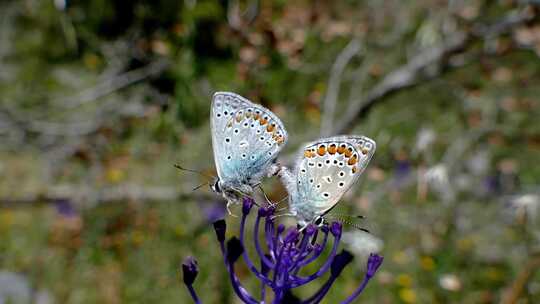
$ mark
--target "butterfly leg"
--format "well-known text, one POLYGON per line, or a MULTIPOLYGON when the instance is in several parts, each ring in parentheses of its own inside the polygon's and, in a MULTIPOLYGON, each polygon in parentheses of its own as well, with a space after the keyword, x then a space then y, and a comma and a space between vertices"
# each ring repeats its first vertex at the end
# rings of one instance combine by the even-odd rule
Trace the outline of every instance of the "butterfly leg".
POLYGON ((278 175, 280 173, 282 166, 278 163, 274 163, 270 165, 270 166, 267 170, 267 177, 270 177, 278 175))
POLYGON ((233 217, 238 217, 237 215, 233 214, 230 208, 231 205, 233 205, 233 202, 229 200, 228 202, 227 200, 227 204, 226 208, 229 215, 233 217))
POLYGON ((272 221, 273 220, 280 217, 289 216, 295 217, 296 215, 296 213, 285 213, 281 214, 278 214, 271 217, 272 221))

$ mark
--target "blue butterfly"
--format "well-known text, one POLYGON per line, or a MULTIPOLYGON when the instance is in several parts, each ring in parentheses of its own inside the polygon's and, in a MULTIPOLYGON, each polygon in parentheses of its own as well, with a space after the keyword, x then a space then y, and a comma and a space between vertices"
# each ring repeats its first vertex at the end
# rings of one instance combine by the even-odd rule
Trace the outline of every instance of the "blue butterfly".
POLYGON ((252 194, 255 187, 259 185, 264 177, 275 175, 279 170, 279 166, 275 164, 275 160, 287 141, 287 133, 282 123, 276 115, 269 110, 259 105, 253 103, 241 96, 231 92, 216 92, 213 97, 211 112, 211 125, 213 152, 218 176, 211 186, 212 190, 222 195, 227 201, 227 208, 233 203, 239 203, 243 196, 252 194))
POLYGON ((308 144, 302 149, 293 172, 285 167, 281 168, 279 175, 289 194, 289 208, 290 214, 296 217, 299 225, 304 228, 308 223, 322 224, 324 215, 328 213, 338 202, 344 194, 358 179, 367 166, 375 151, 376 145, 374 141, 364 136, 338 136, 322 139, 308 144))

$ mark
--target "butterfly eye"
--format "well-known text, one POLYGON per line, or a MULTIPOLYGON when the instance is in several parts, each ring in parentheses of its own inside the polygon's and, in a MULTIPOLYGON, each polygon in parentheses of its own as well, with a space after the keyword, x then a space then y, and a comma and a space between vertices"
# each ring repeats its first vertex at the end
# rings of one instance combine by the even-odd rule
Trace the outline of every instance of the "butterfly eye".
POLYGON ((342 170, 339 174, 340 177, 343 177, 345 174, 342 170))
POLYGON ((324 219, 321 217, 319 217, 315 219, 314 224, 320 227, 321 226, 324 224, 324 219))
POLYGON ((343 181, 342 183, 341 181, 338 185, 339 187, 343 187, 344 185, 343 181))
POLYGON ((323 197, 327 198, 331 195, 327 192, 324 192, 323 195, 323 197))
POLYGON ((222 116, 220 115, 222 114, 218 113, 216 115, 218 118, 222 116))
POLYGON ((225 116, 228 115, 228 111, 224 111, 224 113, 223 113, 225 116))
POLYGON ((226 137, 228 138, 225 138, 225 142, 229 143, 231 141, 230 138, 226 137))
POLYGON ((319 163, 316 165, 320 168, 324 165, 321 163, 319 163))
POLYGON ((231 160, 232 157, 229 155, 228 157, 227 155, 227 160, 231 160))

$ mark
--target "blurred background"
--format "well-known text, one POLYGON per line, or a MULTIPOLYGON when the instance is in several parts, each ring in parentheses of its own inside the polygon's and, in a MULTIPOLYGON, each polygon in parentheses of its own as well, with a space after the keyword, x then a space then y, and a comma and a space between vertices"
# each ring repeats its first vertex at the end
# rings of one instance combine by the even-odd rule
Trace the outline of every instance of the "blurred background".
MULTIPOLYGON (((190 303, 189 296, 179 279, 179 264, 186 255, 196 255, 201 271, 195 286, 206 303, 236 303, 209 223, 224 215, 224 203, 206 187, 191 191, 205 179, 173 168, 175 163, 214 174, 208 117, 212 93, 218 90, 234 91, 273 110, 288 128, 290 139, 280 161, 291 165, 295 151, 304 143, 326 135, 363 134, 376 140, 378 149, 360 184, 349 191, 337 210, 367 217, 356 224, 371 230, 369 235, 349 226, 343 246, 356 254, 356 264, 346 270, 328 296, 327 304, 340 301, 362 281, 366 253, 377 251, 386 257, 383 266, 358 302, 369 303, 540 303, 540 2, 531 0, 367 1, 226 1, 192 0, 130 1, 4 0, 0 2, 0 303, 190 303)), ((285 192, 274 178, 263 185, 273 201, 285 197, 285 192)), ((247 269, 238 269, 248 288, 259 288, 247 269)), ((239 219, 229 218, 233 230, 239 219)), ((297 291, 306 296, 311 289, 297 291)))

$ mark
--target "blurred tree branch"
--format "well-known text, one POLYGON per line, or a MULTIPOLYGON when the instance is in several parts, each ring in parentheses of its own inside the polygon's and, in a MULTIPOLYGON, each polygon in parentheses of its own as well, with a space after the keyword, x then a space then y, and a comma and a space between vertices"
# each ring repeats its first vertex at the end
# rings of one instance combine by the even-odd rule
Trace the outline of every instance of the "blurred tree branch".
POLYGON ((344 133, 353 128, 357 121, 368 113, 374 105, 394 93, 417 85, 426 80, 434 78, 457 66, 448 64, 449 60, 451 56, 459 53, 465 53, 477 42, 482 40, 489 39, 508 32, 535 17, 533 9, 528 6, 526 8, 510 13, 496 22, 490 25, 478 24, 472 26, 470 30, 466 31, 458 32, 449 36, 437 46, 424 50, 412 58, 405 64, 401 66, 389 73, 362 98, 353 102, 350 106, 344 117, 331 134, 339 134, 344 133), (437 66, 443 67, 434 73, 426 73, 427 68, 437 66))
POLYGON ((321 124, 321 136, 327 136, 332 134, 332 127, 335 114, 335 109, 339 95, 342 78, 343 73, 347 65, 353 57, 357 55, 361 49, 361 43, 356 39, 352 39, 345 47, 337 57, 332 67, 330 77, 328 83, 327 93, 323 102, 324 106, 321 124))
POLYGON ((170 66, 170 61, 163 59, 161 59, 140 68, 129 71, 106 79, 95 86, 84 90, 78 94, 58 101, 61 106, 67 109, 72 109, 96 100, 138 82, 153 76, 159 75, 170 66))
POLYGON ((42 204, 54 203, 60 200, 69 200, 75 202, 75 205, 89 207, 95 205, 104 203, 128 201, 144 202, 159 201, 167 201, 185 199, 198 201, 209 200, 216 200, 215 196, 203 193, 182 192, 180 188, 175 186, 146 186, 135 184, 122 184, 114 186, 103 187, 98 189, 87 185, 73 184, 64 184, 50 187, 43 192, 39 192, 16 198, 10 197, 0 197, 0 207, 7 208, 13 208, 22 207, 33 204, 44 203, 42 204))
POLYGON ((532 277, 533 277, 540 267, 540 252, 539 252, 529 258, 522 269, 516 277, 516 278, 504 293, 500 303, 503 304, 513 304, 518 303, 520 297, 526 289, 527 285, 532 277))

